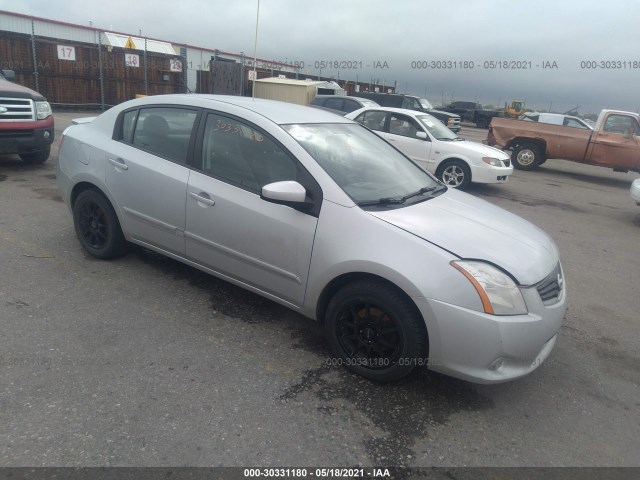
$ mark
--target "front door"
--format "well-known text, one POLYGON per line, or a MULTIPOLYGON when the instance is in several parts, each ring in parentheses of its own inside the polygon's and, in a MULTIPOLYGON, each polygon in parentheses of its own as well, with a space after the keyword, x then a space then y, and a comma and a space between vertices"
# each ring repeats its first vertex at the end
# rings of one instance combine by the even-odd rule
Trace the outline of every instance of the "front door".
POLYGON ((424 132, 423 128, 419 125, 417 121, 411 117, 406 115, 395 113, 391 113, 385 138, 393 145, 409 157, 420 165, 423 169, 433 171, 432 144, 428 137, 424 139, 416 137, 417 132, 424 132))
POLYGON ((196 162, 197 170, 192 171, 187 190, 186 221, 186 252, 188 258, 227 277, 275 296, 297 307, 303 302, 317 221, 317 217, 283 205, 271 203, 260 198, 261 186, 278 181, 295 180, 304 184, 302 167, 287 151, 264 132, 249 124, 217 113, 209 113, 207 117, 202 136, 202 145, 196 162))
POLYGON ((594 133, 595 139, 591 145, 587 160, 591 163, 619 168, 632 169, 636 169, 640 168, 640 127, 636 119, 632 116, 612 113, 608 115, 600 132, 594 133))

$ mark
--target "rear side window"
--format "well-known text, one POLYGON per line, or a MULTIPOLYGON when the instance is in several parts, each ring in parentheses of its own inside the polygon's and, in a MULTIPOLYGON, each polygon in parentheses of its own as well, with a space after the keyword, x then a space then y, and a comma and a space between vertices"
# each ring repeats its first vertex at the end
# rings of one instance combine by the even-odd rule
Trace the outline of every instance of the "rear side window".
POLYGON ((354 120, 372 130, 379 131, 383 131, 386 117, 386 112, 371 110, 373 111, 366 111, 356 117, 354 120))
POLYGON ((181 163, 186 163, 189 146, 194 126, 197 116, 197 111, 178 107, 156 107, 152 108, 143 108, 138 111, 126 112, 123 117, 122 130, 122 140, 140 149, 167 159, 181 163))

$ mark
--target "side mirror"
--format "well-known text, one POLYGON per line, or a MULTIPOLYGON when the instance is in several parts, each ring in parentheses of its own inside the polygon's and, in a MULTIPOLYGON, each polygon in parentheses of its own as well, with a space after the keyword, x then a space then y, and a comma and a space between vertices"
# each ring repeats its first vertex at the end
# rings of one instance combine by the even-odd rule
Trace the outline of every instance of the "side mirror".
POLYGON ((295 181, 280 181, 263 186, 261 192, 261 198, 266 201, 273 203, 285 205, 301 210, 305 210, 311 207, 312 203, 306 201, 306 189, 299 183, 295 181))
POLYGON ((428 139, 428 135, 423 131, 417 131, 416 133, 416 137, 422 139, 428 139))
POLYGON ((3 77, 7 80, 10 81, 15 82, 15 77, 16 79, 15 72, 12 70, 4 70, 4 68, 1 72, 3 77))

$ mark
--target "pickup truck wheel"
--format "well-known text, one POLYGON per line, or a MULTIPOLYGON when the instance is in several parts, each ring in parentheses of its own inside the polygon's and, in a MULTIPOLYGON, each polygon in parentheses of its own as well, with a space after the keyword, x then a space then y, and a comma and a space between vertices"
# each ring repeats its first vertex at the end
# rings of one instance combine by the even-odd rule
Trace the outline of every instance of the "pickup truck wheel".
POLYGON ((482 117, 481 117, 477 119, 476 124, 477 128, 487 128, 488 126, 488 122, 486 118, 482 117))
POLYGON ((512 153, 512 162, 515 168, 522 170, 530 170, 534 169, 542 163, 542 155, 538 146, 534 144, 522 144, 515 148, 512 153))
POLYGON ((73 217, 76 234, 83 248, 93 256, 103 259, 115 258, 126 253, 127 249, 127 243, 122 231, 116 214, 108 199, 96 190, 90 189, 84 191, 79 194, 73 205, 73 217))
POLYGON ((459 160, 450 160, 445 162, 437 169, 437 177, 446 185, 453 188, 464 189, 471 183, 471 172, 468 166, 463 162, 459 160))
POLYGON ((370 380, 381 382, 389 382, 398 380, 410 373, 416 365, 426 365, 428 348, 426 331, 422 317, 414 304, 401 292, 392 286, 381 282, 365 280, 348 284, 336 293, 329 303, 325 319, 325 328, 328 340, 337 356, 336 363, 370 380))
POLYGON ((50 146, 48 149, 32 153, 18 154, 23 162, 29 164, 42 164, 47 160, 50 155, 50 146))

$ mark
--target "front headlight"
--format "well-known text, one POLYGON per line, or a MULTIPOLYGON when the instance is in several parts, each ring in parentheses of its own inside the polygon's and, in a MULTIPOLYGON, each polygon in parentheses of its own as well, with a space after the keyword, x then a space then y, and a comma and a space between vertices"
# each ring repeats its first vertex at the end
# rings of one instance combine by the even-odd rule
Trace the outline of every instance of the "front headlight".
POLYGON ((527 308, 523 297, 519 289, 512 279, 506 273, 491 265, 483 262, 471 260, 461 260, 459 261, 452 261, 451 265, 462 273, 474 287, 480 297, 485 314, 486 313, 497 315, 518 315, 527 313, 527 308))
POLYGON ((45 101, 36 101, 35 103, 36 109, 37 119, 40 120, 44 119, 51 115, 52 115, 52 111, 51 107, 49 103, 45 101))
POLYGON ((503 166, 502 162, 498 159, 490 157, 482 157, 482 161, 487 164, 493 166, 497 167, 501 167, 503 166))

